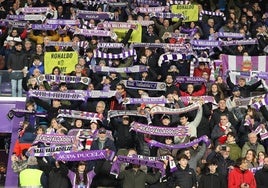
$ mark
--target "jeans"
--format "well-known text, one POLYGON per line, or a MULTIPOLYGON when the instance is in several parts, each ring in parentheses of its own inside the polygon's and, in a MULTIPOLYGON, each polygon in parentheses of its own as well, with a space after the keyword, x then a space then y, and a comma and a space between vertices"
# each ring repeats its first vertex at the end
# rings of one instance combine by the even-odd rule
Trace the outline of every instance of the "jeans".
POLYGON ((13 79, 11 79, 12 96, 13 97, 22 97, 22 79, 17 80, 13 79))

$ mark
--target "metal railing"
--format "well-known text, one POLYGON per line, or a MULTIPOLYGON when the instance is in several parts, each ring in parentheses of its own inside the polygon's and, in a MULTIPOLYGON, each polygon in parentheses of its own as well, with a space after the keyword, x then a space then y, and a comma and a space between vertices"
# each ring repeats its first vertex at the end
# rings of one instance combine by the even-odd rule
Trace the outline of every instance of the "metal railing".
POLYGON ((9 77, 9 74, 7 70, 0 70, 0 95, 8 96, 11 95, 11 81, 9 77))

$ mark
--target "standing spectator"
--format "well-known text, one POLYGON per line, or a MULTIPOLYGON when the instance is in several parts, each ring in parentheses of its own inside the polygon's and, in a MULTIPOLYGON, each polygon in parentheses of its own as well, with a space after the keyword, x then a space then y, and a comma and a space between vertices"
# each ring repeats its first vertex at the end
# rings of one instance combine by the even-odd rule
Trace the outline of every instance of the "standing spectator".
POLYGON ((213 111, 212 115, 210 119, 210 127, 211 131, 213 130, 214 126, 219 124, 220 123, 220 119, 221 115, 227 115, 230 123, 235 126, 236 126, 237 122, 234 117, 234 115, 230 112, 226 106, 226 101, 223 99, 221 99, 218 103, 218 108, 213 110, 213 111))
POLYGON ((170 25, 170 20, 168 19, 164 19, 163 21, 163 25, 159 24, 155 18, 153 20, 155 25, 159 32, 159 37, 163 38, 162 37, 166 31, 167 32, 173 33, 175 29, 179 27, 181 25, 182 21, 182 19, 178 19, 180 20, 176 23, 172 25, 170 25))
POLYGON ((177 187, 188 188, 192 188, 197 187, 196 173, 195 173, 194 169, 190 168, 188 163, 189 159, 185 154, 180 154, 177 159, 178 161, 178 163, 177 170, 171 174, 171 179, 169 182, 171 187, 177 187))
POLYGON ((226 182, 222 176, 217 171, 217 166, 218 168, 216 161, 211 161, 211 162, 207 164, 209 171, 202 175, 199 184, 198 188, 226 188, 226 182))
POLYGON ((47 185, 46 180, 47 182, 47 179, 44 172, 38 169, 38 165, 36 157, 30 156, 27 161, 27 168, 21 171, 19 175, 19 180, 21 188, 22 187, 42 187, 40 186, 46 187, 47 185), (30 177, 32 178, 29 178, 30 177))
POLYGON ((212 84, 208 91, 208 95, 211 96, 213 96, 217 104, 221 99, 224 99, 224 94, 221 89, 219 85, 215 83, 213 84, 212 84))
POLYGON ((161 176, 159 171, 155 174, 148 174, 144 172, 144 171, 140 169, 140 165, 134 165, 133 163, 132 167, 119 173, 118 179, 121 179, 123 182, 122 188, 145 188, 146 183, 148 183, 152 184, 157 182, 160 178, 160 176, 161 176))
POLYGON ((220 116, 220 122, 217 126, 216 124, 213 129, 211 134, 211 138, 214 142, 216 146, 220 144, 224 144, 225 143, 227 139, 227 135, 229 132, 233 132, 236 133, 236 131, 234 127, 229 121, 228 116, 223 114, 223 115, 220 116))
POLYGON ((257 188, 256 183, 254 176, 254 174, 250 171, 248 169, 248 164, 245 158, 240 158, 238 159, 237 159, 235 168, 229 173, 228 178, 228 188, 257 188))
POLYGON ((22 44, 21 42, 17 42, 15 45, 15 50, 9 55, 7 65, 8 71, 10 74, 11 83, 12 91, 12 97, 22 97, 22 80, 24 76, 23 71, 24 71, 24 67, 27 66, 27 60, 26 56, 22 51, 22 44))
POLYGON ((117 121, 114 122, 112 118, 111 123, 112 127, 116 130, 116 140, 115 145, 116 143, 117 150, 122 149, 126 149, 135 148, 136 143, 136 136, 135 132, 131 131, 130 130, 130 125, 131 121, 129 116, 122 116, 121 120, 117 121))
POLYGON ((84 161, 80 161, 78 164, 77 168, 76 168, 75 172, 69 170, 68 175, 69 178, 73 187, 77 187, 90 188, 90 186, 95 175, 96 175, 94 171, 95 170, 88 171, 86 167, 86 163, 84 161))
POLYGON ((268 186, 268 180, 267 182, 268 174, 268 158, 267 156, 264 158, 263 165, 262 169, 258 170, 255 174, 256 184, 257 182, 257 188, 267 188, 268 186))
POLYGON ((232 169, 234 164, 234 161, 229 158, 230 148, 231 147, 226 146, 222 146, 218 145, 215 150, 210 153, 207 158, 207 162, 216 161, 216 163, 218 167, 218 171, 223 177, 224 175, 224 180, 227 181, 228 174, 230 169, 232 169))
MULTIPOLYGON (((256 90, 262 83, 262 81, 260 80, 256 82, 255 83, 250 85, 246 84, 246 79, 244 77, 240 77, 238 80, 238 85, 237 85, 239 89, 240 93, 240 96, 244 98, 250 97, 250 93, 256 90)), ((227 79, 226 77, 226 81, 230 89, 233 91, 233 90, 236 85, 232 82, 230 77, 228 73, 227 79)))

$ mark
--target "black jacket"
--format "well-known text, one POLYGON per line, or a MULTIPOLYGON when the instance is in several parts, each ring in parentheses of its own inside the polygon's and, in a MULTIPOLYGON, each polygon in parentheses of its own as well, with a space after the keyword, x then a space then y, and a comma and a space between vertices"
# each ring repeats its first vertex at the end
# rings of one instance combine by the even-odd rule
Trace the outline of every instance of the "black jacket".
POLYGON ((199 188, 226 188, 227 185, 225 180, 222 176, 217 173, 211 174, 212 173, 207 173, 203 175, 202 174, 199 184, 199 188))
POLYGON ((176 167, 179 169, 172 174, 170 184, 171 182, 170 187, 175 188, 177 186, 181 187, 182 188, 192 188, 193 186, 197 187, 197 182, 196 175, 194 169, 190 168, 189 169, 189 165, 184 169, 183 169, 179 166, 176 167))
POLYGON ((266 188, 268 187, 268 183, 267 179, 268 175, 268 170, 266 170, 263 168, 259 170, 255 173, 255 177, 256 183, 258 188, 266 188))
MULTIPOLYGON (((239 87, 240 95, 241 97, 245 98, 250 97, 250 93, 254 91, 262 84, 261 80, 260 80, 255 83, 250 85, 246 85, 242 87, 239 87)), ((231 91, 232 91, 235 85, 236 84, 233 84, 230 78, 230 77, 229 75, 226 79, 227 84, 229 87, 231 91)))
POLYGON ((12 54, 9 54, 7 64, 7 68, 9 69, 18 70, 22 70, 26 65, 27 67, 27 58, 24 52, 23 54, 23 51, 19 51, 15 50, 10 53, 12 54))

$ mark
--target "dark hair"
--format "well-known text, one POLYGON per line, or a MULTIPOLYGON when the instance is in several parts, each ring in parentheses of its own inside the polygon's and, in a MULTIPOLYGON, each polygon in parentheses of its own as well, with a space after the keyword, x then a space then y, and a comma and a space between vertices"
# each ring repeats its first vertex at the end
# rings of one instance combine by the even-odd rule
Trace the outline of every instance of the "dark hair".
POLYGON ((229 132, 227 135, 228 138, 229 135, 235 138, 236 136, 235 132, 229 132))
POLYGON ((61 72, 60 67, 56 66, 54 68, 53 66, 52 73, 53 75, 54 73, 54 72, 57 68, 58 70, 60 75, 61 72))
POLYGON ((182 153, 177 156, 177 160, 180 161, 182 159, 184 159, 189 160, 189 158, 187 157, 188 156, 182 153))
POLYGON ((244 160, 245 162, 246 158, 245 157, 242 157, 238 158, 235 162, 235 166, 238 167, 243 163, 244 160))
MULTIPOLYGON (((75 184, 78 185, 82 182, 82 179, 84 184, 86 185, 88 183, 87 172, 85 168, 85 171, 83 173, 83 180, 82 178, 81 180, 80 175, 78 171, 78 167, 77 169, 76 174, 75 184)), ((78 166, 83 165, 87 165, 86 162, 82 161, 81 160, 78 164, 78 166)))

